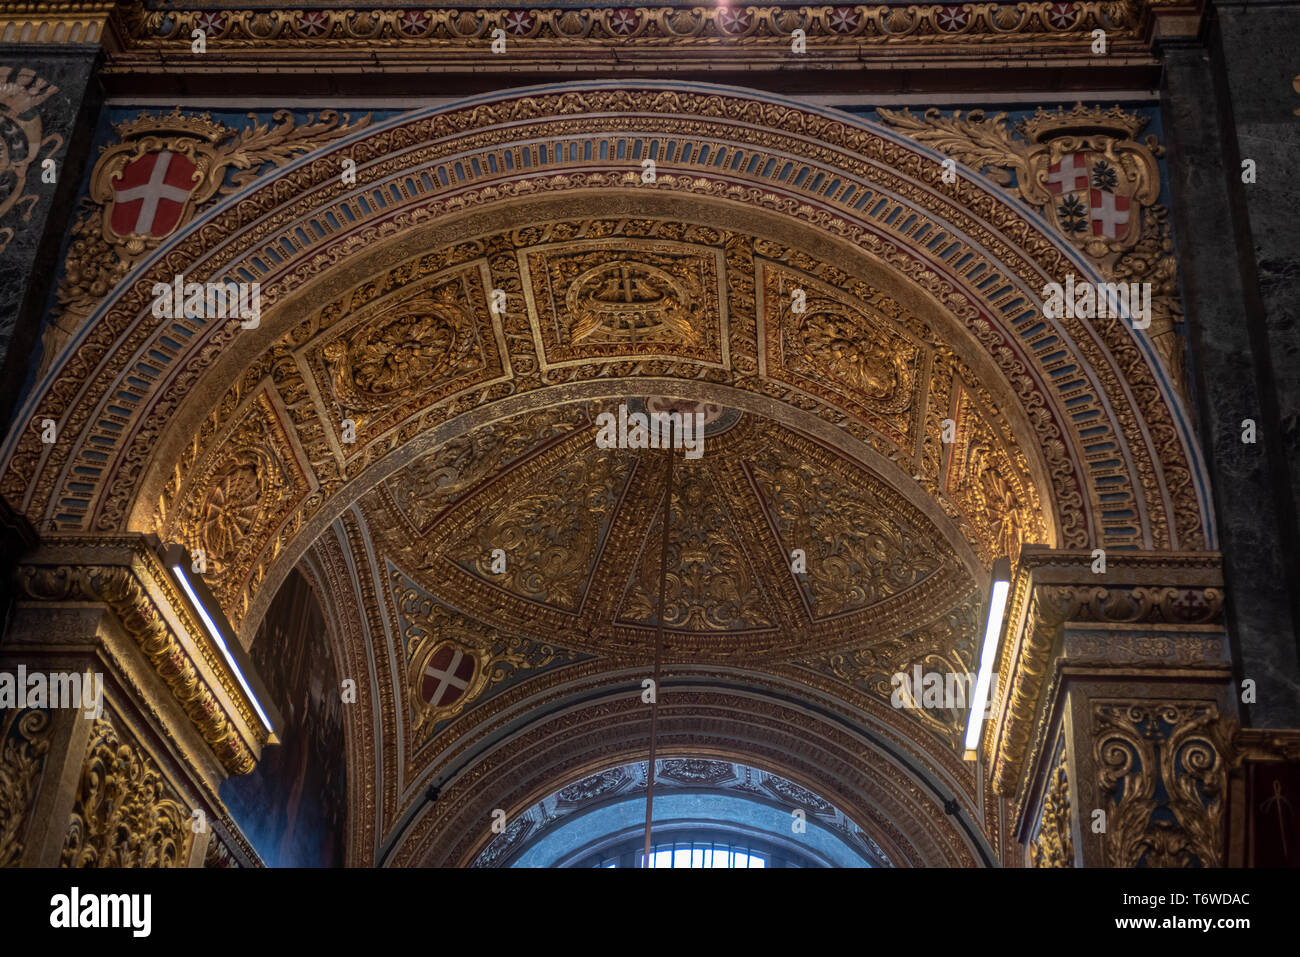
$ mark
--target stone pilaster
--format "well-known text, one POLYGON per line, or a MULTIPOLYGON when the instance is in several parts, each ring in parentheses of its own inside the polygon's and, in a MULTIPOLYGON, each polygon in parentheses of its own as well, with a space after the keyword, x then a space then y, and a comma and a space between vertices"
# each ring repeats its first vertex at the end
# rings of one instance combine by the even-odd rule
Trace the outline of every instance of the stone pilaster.
POLYGON ((1013 588, 999 670, 999 711, 984 740, 995 790, 1009 796, 1017 840, 1024 846, 1023 863, 1033 866, 1215 866, 1223 863, 1226 788, 1232 736, 1238 721, 1217 556, 1110 552, 1103 572, 1092 553, 1026 549, 1013 588))
POLYGON ((1162 107, 1180 281, 1191 348, 1191 371, 1200 433, 1213 488, 1228 599, 1226 614, 1239 676, 1257 684, 1257 705, 1247 703, 1246 719, 1251 725, 1274 728, 1300 728, 1300 541, 1296 496, 1300 494, 1300 377, 1293 374, 1300 357, 1300 325, 1294 291, 1300 270, 1300 242, 1294 226, 1295 156, 1300 147, 1300 97, 1295 91, 1294 37, 1300 28, 1300 5, 1220 3, 1198 34, 1167 38, 1159 44, 1163 62, 1162 107))
POLYGON ((79 0, 63 4, 4 4, 0 9, 0 126, 4 126, 4 146, 0 152, 0 421, 9 422, 21 393, 36 365, 32 361, 56 277, 60 274, 58 259, 88 159, 102 100, 96 71, 102 59, 101 42, 114 0, 79 0))
POLYGON ((7 845, 8 864, 32 866, 205 866, 214 839, 227 859, 245 866, 258 863, 217 797, 222 778, 249 771, 269 737, 216 645, 201 627, 152 547, 138 535, 101 540, 66 539, 47 542, 20 563, 17 578, 18 600, 0 651, 0 673, 92 674, 102 679, 102 707, 98 711, 83 698, 74 708, 50 698, 35 709, 0 715, 0 730, 13 747, 5 755, 21 773, 21 783, 0 807, 23 809, 0 818, 0 854, 7 845))

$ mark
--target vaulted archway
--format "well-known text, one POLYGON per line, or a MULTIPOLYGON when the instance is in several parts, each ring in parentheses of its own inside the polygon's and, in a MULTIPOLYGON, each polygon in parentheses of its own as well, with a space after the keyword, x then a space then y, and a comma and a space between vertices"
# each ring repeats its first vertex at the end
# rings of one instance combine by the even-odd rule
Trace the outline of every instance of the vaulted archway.
POLYGON ((975 772, 954 750, 960 714, 920 718, 888 706, 888 674, 922 662, 970 670, 982 596, 994 559, 1033 544, 1075 550, 1199 551, 1214 545, 1199 457, 1180 398, 1150 338, 1123 320, 1044 319, 1044 285, 1101 274, 1029 207, 974 173, 944 183, 939 154, 879 125, 750 92, 708 86, 593 83, 496 95, 363 127, 214 207, 151 254, 77 330, 34 393, 6 447, 2 491, 50 536, 147 532, 205 553, 212 591, 246 643, 290 570, 301 567, 330 607, 342 673, 359 677, 358 707, 347 712, 354 861, 466 864, 484 847, 491 809, 520 810, 579 776, 639 757, 648 732, 637 697, 648 615, 635 612, 639 563, 658 499, 648 464, 597 453, 592 413, 623 400, 662 396, 715 405, 735 418, 690 474, 682 499, 683 526, 715 527, 733 574, 731 609, 712 586, 668 628, 676 652, 665 693, 664 742, 672 756, 756 761, 829 797, 907 864, 974 864, 995 858, 1002 825, 975 772), (261 324, 153 316, 152 289, 183 273, 186 280, 260 283, 261 324), (481 654, 459 700, 421 700, 418 668, 449 634, 481 654), (518 530, 577 530, 558 565, 518 530), (512 567, 504 585, 477 564, 499 546, 512 567), (811 584, 790 574, 787 552, 808 551, 811 584), (865 546, 809 552, 838 533, 865 546), (581 509, 546 509, 579 488, 581 509), (46 419, 63 438, 41 443, 46 419), (892 570, 871 583, 871 562, 892 570))

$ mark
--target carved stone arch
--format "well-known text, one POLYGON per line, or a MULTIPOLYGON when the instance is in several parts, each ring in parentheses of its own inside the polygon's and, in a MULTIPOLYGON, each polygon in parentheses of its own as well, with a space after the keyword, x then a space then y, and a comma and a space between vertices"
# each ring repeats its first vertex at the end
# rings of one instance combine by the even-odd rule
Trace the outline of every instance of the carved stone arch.
MULTIPOLYGON (((739 689, 735 684, 694 683, 666 695, 659 719, 659 752, 662 757, 683 756, 745 761, 801 784, 839 807, 901 866, 967 867, 991 864, 996 856, 973 817, 971 797, 937 779, 906 745, 881 733, 783 699, 776 687, 739 689)), ((607 691, 605 695, 558 707, 503 744, 479 743, 475 757, 431 803, 422 794, 386 842, 381 863, 394 866, 468 866, 492 838, 492 812, 500 807, 510 819, 546 794, 600 770, 644 758, 650 741, 645 709, 634 694, 607 691)))
MULTIPOLYGON (((381 242, 391 251, 426 224, 447 222, 470 210, 514 207, 535 196, 628 193, 683 204, 688 198, 763 209, 859 249, 864 257, 907 277, 915 293, 965 327, 964 341, 977 343, 1002 380, 1001 404, 1020 406, 1021 445, 1044 492, 1043 510, 1055 532, 1038 539, 1068 546, 1169 547, 1204 544, 1208 533, 1198 452, 1148 342, 1121 323, 1091 330, 1078 320, 1042 330, 1040 286, 1068 271, 1092 276, 1092 269, 1017 199, 971 176, 944 187, 934 153, 874 124, 742 91, 691 85, 673 88, 597 83, 516 93, 399 117, 290 164, 264 184, 220 205, 159 249, 97 312, 28 404, 28 422, 56 419, 63 440, 44 447, 34 426, 10 436, 3 490, 44 528, 168 529, 140 495, 180 453, 176 439, 211 428, 220 442, 252 438, 266 453, 254 488, 273 502, 241 562, 243 603, 266 575, 267 562, 352 474, 323 481, 299 429, 320 429, 320 423, 289 423, 300 397, 256 392, 288 354, 274 345, 298 316, 294 304, 330 288, 356 253, 381 242), (182 272, 191 280, 236 276, 259 281, 268 312, 262 330, 246 333, 234 322, 195 329, 185 344, 148 310, 152 285, 182 272), (351 191, 336 176, 342 156, 355 157, 363 185, 351 191), (641 150, 661 155, 655 184, 640 183, 641 150), (1086 376, 1059 376, 1073 359, 1086 376), (234 382, 214 410, 208 399, 234 382), (236 410, 245 416, 238 424, 222 420, 236 410), (246 361, 260 348, 262 366, 246 361)), ((409 418, 366 447, 364 467, 430 424, 409 418)), ((226 609, 245 628, 244 606, 226 609)), ((481 387, 472 394, 490 402, 497 395, 481 387)), ((228 474, 209 474, 203 481, 231 481, 228 474)))
MULTIPOLYGON (((598 82, 518 91, 396 117, 301 158, 210 210, 161 245, 92 314, 30 398, 5 447, 0 490, 45 532, 150 532, 215 552, 213 591, 247 643, 281 579, 328 530, 354 554, 317 566, 332 585, 351 575, 360 603, 377 610, 382 578, 358 569, 372 493, 396 473, 487 426, 540 409, 652 394, 715 402, 778 425, 817 456, 838 457, 883 488, 953 555, 944 608, 971 604, 996 556, 1025 544, 1172 552, 1214 547, 1205 482, 1185 411, 1147 338, 1124 323, 1042 318, 1045 283, 1105 278, 1025 203, 982 177, 966 173, 945 185, 940 154, 878 124, 739 89, 598 82), (259 329, 152 317, 152 289, 183 273, 187 280, 260 282, 264 310, 259 329), (647 281, 679 285, 633 345, 585 295, 607 266, 632 285, 639 264, 647 281), (802 328, 785 303, 796 283, 824 320, 802 328), (339 180, 342 159, 356 161, 357 187, 339 180), (41 444, 41 422, 53 418, 61 440, 41 444), (956 449, 938 439, 947 418, 957 425, 956 449), (657 156, 655 181, 642 182, 641 158, 657 156), (493 315, 494 290, 507 293, 506 313, 493 315), (1015 527, 996 526, 988 516, 1013 512, 1015 527), (357 428, 355 447, 342 439, 344 418, 357 428)), ((388 624, 351 620, 342 635, 362 693, 349 737, 361 741, 353 797, 376 814, 357 824, 349 859, 362 861, 388 846, 388 860, 466 862, 474 847, 438 847, 482 811, 475 777, 505 768, 490 747, 432 809, 421 809, 422 788, 446 769, 456 734, 417 739, 398 641, 375 647, 388 624)), ((940 767, 964 814, 979 804, 974 776, 932 731, 859 690, 835 692, 909 742, 906 760, 859 749, 884 775, 940 767)), ((684 712, 665 740, 682 754, 753 732, 755 701, 774 714, 795 707, 778 696, 701 685, 678 699, 717 709, 715 733, 705 742, 684 712)), ((624 705, 610 704, 611 717, 628 716, 622 743, 602 751, 595 733, 570 757, 551 750, 548 735, 573 713, 559 705, 510 741, 537 734, 537 779, 588 772, 635 755, 642 742, 624 705)), ((944 843, 899 858, 952 865, 980 857, 933 800, 899 798, 880 807, 944 843)), ((769 671, 817 696, 827 672, 787 659, 769 671)), ((823 792, 834 789, 828 767, 795 768, 772 757, 772 768, 823 792)), ((492 713, 449 716, 469 747, 492 713)), ((575 672, 544 686, 557 697, 596 674, 575 672)), ((508 785, 522 807, 543 788, 508 785)), ((861 797, 835 793, 846 809, 861 797)))

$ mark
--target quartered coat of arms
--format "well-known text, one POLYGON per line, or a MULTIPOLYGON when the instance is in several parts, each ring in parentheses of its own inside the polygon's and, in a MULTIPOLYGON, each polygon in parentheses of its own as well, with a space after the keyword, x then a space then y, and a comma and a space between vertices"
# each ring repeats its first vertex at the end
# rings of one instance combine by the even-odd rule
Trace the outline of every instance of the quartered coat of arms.
POLYGON ((935 108, 918 117, 909 111, 878 110, 885 123, 938 150, 1014 192, 1045 215, 1062 235, 1117 281, 1152 283, 1152 321, 1148 334, 1176 383, 1183 389, 1182 341, 1176 330, 1181 318, 1167 209, 1157 204, 1160 191, 1159 159, 1164 150, 1153 135, 1137 141, 1148 119, 1118 108, 1088 108, 1079 103, 1072 110, 1038 111, 1010 126, 1005 113, 989 117, 981 110, 945 115, 935 108))

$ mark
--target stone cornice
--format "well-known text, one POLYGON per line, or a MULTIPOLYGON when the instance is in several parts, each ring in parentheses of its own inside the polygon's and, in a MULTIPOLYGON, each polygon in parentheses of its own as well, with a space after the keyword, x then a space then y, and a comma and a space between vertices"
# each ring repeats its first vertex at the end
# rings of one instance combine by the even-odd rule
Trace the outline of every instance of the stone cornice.
POLYGON ((1278 761, 1293 762, 1300 761, 1300 730, 1285 729, 1247 728, 1238 730, 1234 737, 1232 751, 1234 767, 1241 767, 1245 762, 1278 761))
POLYGON ((0 0, 0 43, 31 44, 98 44, 101 40, 105 26, 120 0, 62 0, 55 2, 48 0, 0 0))
POLYGON ((277 8, 206 8, 182 4, 180 9, 151 9, 139 0, 128 0, 115 16, 110 70, 122 72, 161 66, 192 72, 274 64, 277 69, 400 72, 424 71, 481 72, 559 69, 568 64, 590 76, 591 70, 662 66, 670 70, 871 68, 900 62, 1022 63, 1026 53, 1074 64, 1114 66, 1118 60, 1149 59, 1148 26, 1152 14, 1144 0, 954 4, 734 5, 676 3, 663 6, 608 5, 588 7, 431 7, 370 4, 324 9, 290 4, 277 8), (190 50, 195 29, 204 30, 210 62, 190 50), (1107 52, 1094 55, 1092 33, 1099 28, 1106 32, 1107 52), (494 38, 507 44, 504 54, 492 51, 494 38), (792 50, 797 38, 806 43, 807 53, 792 50))
POLYGON ((51 602, 98 602, 108 607, 126 633, 134 640, 225 769, 232 774, 248 774, 268 737, 227 663, 190 610, 160 560, 141 535, 125 535, 100 538, 56 537, 47 539, 40 549, 20 563, 15 577, 20 600, 51 602))
MULTIPOLYGON (((1206 630, 1204 626, 1221 626, 1223 619, 1223 588, 1219 556, 1215 553, 1109 552, 1105 573, 1094 574, 1091 550, 1055 551, 1033 546, 1024 550, 1012 587, 1007 614, 1007 634, 998 662, 998 711, 984 738, 985 755, 991 764, 993 785, 998 794, 1014 793, 1028 758, 1038 714, 1056 661, 1062 655, 1066 625, 1082 625, 1115 630, 1126 643, 1132 641, 1131 626, 1142 625, 1159 631, 1206 630)), ((1206 666, 1221 670, 1225 661, 1216 644, 1208 652, 1199 647, 1173 649, 1175 661, 1186 667, 1206 666)), ((1103 663, 1121 673, 1141 666, 1134 654, 1105 655, 1103 663)))

